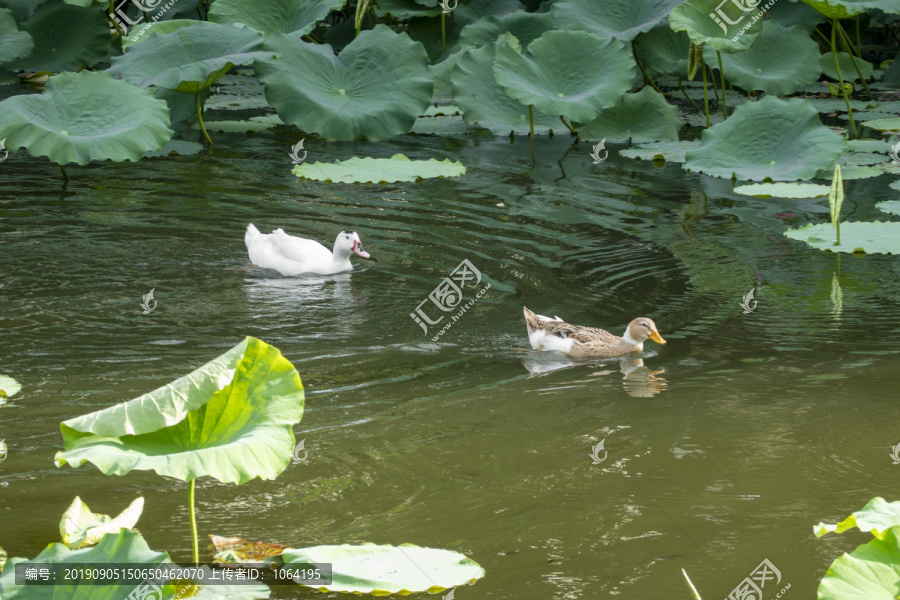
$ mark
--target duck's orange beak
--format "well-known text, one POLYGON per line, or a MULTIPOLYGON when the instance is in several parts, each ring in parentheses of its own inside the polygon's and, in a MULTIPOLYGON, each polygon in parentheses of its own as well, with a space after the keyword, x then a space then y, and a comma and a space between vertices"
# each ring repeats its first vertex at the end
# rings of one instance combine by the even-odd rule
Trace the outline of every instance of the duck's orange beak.
POLYGON ((662 338, 657 330, 653 330, 650 335, 650 339, 655 342, 661 344, 666 344, 666 341, 662 338))

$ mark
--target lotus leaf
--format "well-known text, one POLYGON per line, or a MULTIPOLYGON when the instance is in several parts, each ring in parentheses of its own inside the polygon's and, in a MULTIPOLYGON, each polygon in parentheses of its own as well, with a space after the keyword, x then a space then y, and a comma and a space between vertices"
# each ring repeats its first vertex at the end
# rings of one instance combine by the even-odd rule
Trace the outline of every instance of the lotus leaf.
MULTIPOLYGON (((843 52, 838 52, 837 55, 842 77, 845 82, 854 81, 858 81, 859 79, 850 54, 843 52)), ((834 62, 834 55, 830 53, 819 55, 819 62, 825 75, 834 80, 838 80, 838 74, 834 62)), ((856 65, 859 69, 865 79, 871 78, 874 68, 872 64, 859 58, 855 58, 856 65)))
POLYGON ((22 24, 22 30, 30 34, 34 44, 32 52, 25 58, 16 61, 10 66, 30 72, 74 70, 83 65, 92 66, 104 58, 110 47, 109 25, 103 12, 93 7, 84 8, 70 5, 62 2, 47 2, 37 7, 33 15, 22 24))
POLYGON ((900 526, 886 529, 883 539, 875 539, 858 547, 851 553, 842 555, 832 563, 819 585, 817 597, 821 600, 852 600, 856 599, 877 600, 895 600, 897 596, 897 588, 900 581, 900 526))
POLYGON ((469 25, 464 28, 459 39, 460 46, 478 47, 483 45, 494 44, 503 33, 510 32, 519 42, 523 48, 527 48, 529 44, 548 31, 553 30, 553 19, 549 13, 529 13, 521 10, 501 16, 492 16, 469 25))
POLYGON ((633 0, 555 0, 550 9, 557 29, 564 30, 584 30, 592 32, 603 38, 614 38, 626 42, 633 40, 639 33, 649 31, 685 0, 644 0, 637 2, 633 0))
POLYGON ((439 61, 447 52, 446 47, 456 48, 458 44, 458 39, 463 27, 451 20, 445 15, 442 31, 441 19, 426 17, 418 17, 410 19, 403 30, 412 40, 421 43, 428 55, 430 62, 439 61))
POLYGON ((162 475, 190 481, 206 474, 222 482, 242 484, 255 477, 274 479, 290 462, 295 441, 291 427, 301 419, 303 411, 303 388, 297 371, 277 349, 253 337, 248 337, 235 347, 184 377, 130 401, 66 421, 60 425, 66 449, 55 456, 57 467, 67 463, 77 467, 88 460, 106 474, 123 475, 132 470, 153 470, 162 475))
POLYGON ((299 36, 310 33, 318 21, 324 19, 331 11, 339 9, 345 4, 345 0, 256 0, 251 3, 241 0, 215 0, 209 11, 209 21, 222 24, 240 24, 245 25, 267 36, 276 33, 292 34, 299 36))
POLYGON ((240 538, 231 538, 210 534, 209 538, 216 551, 214 558, 215 562, 233 564, 268 563, 279 557, 288 546, 276 543, 251 542, 240 538))
POLYGON ((859 152, 886 153, 891 149, 891 145, 887 140, 865 139, 860 139, 856 140, 848 140, 848 151, 859 152))
POLYGON ((117 534, 121 528, 129 529, 133 528, 139 519, 143 509, 144 499, 140 497, 131 503, 124 511, 114 518, 107 515, 94 513, 87 506, 77 495, 72 503, 62 516, 59 526, 62 543, 73 549, 80 548, 97 544, 106 533, 117 534))
POLYGON ((900 216, 900 201, 884 201, 875 204, 875 207, 882 211, 892 214, 900 216))
POLYGON ((816 10, 830 19, 844 19, 859 13, 860 11, 853 9, 849 10, 839 3, 833 2, 830 3, 825 0, 801 0, 806 4, 816 9, 816 10))
POLYGON ((795 229, 790 229, 784 233, 787 237, 805 242, 812 247, 826 251, 851 253, 862 252, 872 254, 878 253, 889 254, 900 254, 900 223, 896 222, 841 222, 841 245, 835 245, 835 237, 834 229, 827 224, 811 224, 795 229))
POLYGON ((629 52, 620 41, 612 39, 602 39, 591 33, 582 31, 549 31, 531 43, 525 52, 521 51, 515 38, 506 33, 498 40, 494 71, 495 78, 510 96, 551 116, 562 116, 578 122, 590 121, 597 117, 602 109, 615 105, 632 85, 635 71, 635 64, 629 52))
POLYGON ((396 154, 389 159, 361 158, 355 157, 345 161, 337 161, 333 163, 306 163, 293 167, 292 172, 300 178, 335 183, 378 183, 413 182, 427 178, 462 176, 467 169, 459 162, 454 163, 448 159, 441 161, 432 158, 426 161, 419 160, 413 161, 401 154, 396 154))
POLYGON ((410 133, 421 135, 443 135, 447 136, 456 135, 465 135, 477 132, 478 128, 467 124, 460 115, 454 116, 424 117, 418 117, 410 133))
POLYGON ((113 58, 108 73, 122 77, 141 88, 155 86, 184 93, 196 94, 215 83, 235 65, 247 64, 262 56, 261 47, 262 37, 256 30, 241 26, 199 22, 156 37, 151 44, 131 44, 124 55, 113 58))
POLYGON ((285 567, 289 569, 293 565, 313 563, 332 563, 332 584, 316 587, 321 591, 334 591, 348 593, 380 595, 397 594, 405 595, 416 592, 436 593, 452 587, 472 583, 484 576, 484 570, 478 563, 457 552, 442 549, 426 548, 408 544, 394 546, 364 544, 360 545, 326 545, 300 549, 290 548, 283 552, 285 567))
POLYGON ((438 6, 426 7, 411 0, 378 0, 375 6, 376 13, 380 18, 389 17, 395 19, 404 19, 425 16, 436 16, 442 14, 442 9, 438 6))
MULTIPOLYGON (((754 44, 747 50, 739 53, 722 55, 723 68, 729 81, 746 90, 759 90, 772 95, 783 96, 793 93, 799 85, 804 85, 817 81, 822 72, 818 44, 810 38, 808 33, 796 25, 785 29, 776 22, 768 23, 754 44)), ((713 49, 707 45, 704 50, 704 59, 707 64, 716 64, 717 57, 713 49)))
POLYGON ((830 533, 841 533, 855 527, 865 532, 869 532, 877 538, 882 539, 889 528, 900 525, 900 501, 888 502, 880 497, 876 497, 871 500, 860 510, 853 513, 841 522, 834 524, 820 523, 814 527, 814 532, 817 537, 830 533))
POLYGON ((732 53, 743 51, 750 47, 761 33, 762 27, 762 19, 753 20, 759 9, 755 6, 749 7, 749 2, 723 2, 719 0, 689 0, 674 9, 669 18, 670 27, 676 31, 686 31, 691 41, 696 45, 707 44, 719 52, 732 53), (742 29, 749 26, 747 30, 742 29))
POLYGON ((806 3, 815 8, 820 12, 830 18, 843 19, 866 11, 872 9, 877 9, 889 14, 900 14, 900 6, 895 0, 802 0, 806 3))
POLYGON ((882 131, 896 131, 900 130, 900 117, 894 117, 892 118, 885 118, 866 121, 862 122, 863 126, 882 131))
POLYGON ((690 40, 685 31, 674 31, 667 25, 656 27, 646 33, 641 34, 635 41, 636 52, 644 65, 656 74, 664 74, 685 76, 688 71, 688 59, 690 40))
POLYGON ((821 13, 805 3, 801 2, 777 2, 765 11, 774 18, 774 20, 784 27, 789 27, 793 25, 798 25, 805 31, 811 35, 818 24, 823 23, 826 19, 821 13))
POLYGON ((0 65, 28 56, 32 52, 34 44, 33 40, 30 34, 25 31, 19 31, 11 10, 0 8, 0 65))
POLYGON ((760 101, 747 103, 736 108, 734 114, 725 121, 703 131, 700 147, 687 153, 685 168, 715 176, 757 181, 770 178, 774 181, 809 179, 815 176, 818 170, 830 168, 846 146, 847 141, 822 125, 815 110, 806 100, 798 99, 781 100, 772 96, 767 96, 760 101))
MULTIPOLYGON (((893 189, 900 190, 900 180, 895 180, 889 184, 889 187, 893 189)), ((0 387, 2 387, 2 382, 0 382, 0 387)))
POLYGON ((758 184, 736 186, 733 191, 739 194, 756 197, 805 198, 823 197, 829 195, 830 187, 817 184, 793 183, 764 183, 758 184))
POLYGON ((14 379, 8 376, 0 375, 0 399, 1 399, 13 396, 21 390, 21 385, 14 379))
POLYGON ((71 162, 85 164, 93 160, 138 161, 147 151, 160 149, 174 133, 169 128, 168 110, 164 102, 124 81, 114 80, 108 73, 83 71, 76 74, 65 72, 48 79, 44 93, 37 95, 21 95, 8 98, 0 104, 0 137, 5 137, 8 149, 25 147, 32 156, 46 156, 61 165, 71 162))
POLYGON ((460 3, 453 12, 453 20, 459 24, 466 25, 479 21, 492 16, 502 16, 525 8, 519 0, 473 0, 465 4, 460 3))
POLYGON ((266 49, 277 54, 258 61, 256 67, 260 80, 266 85, 266 98, 285 122, 293 124, 307 132, 316 132, 329 139, 350 140, 362 137, 372 140, 384 140, 409 131, 417 118, 431 101, 433 84, 426 67, 427 57, 422 45, 413 41, 405 34, 397 34, 383 24, 371 30, 364 31, 336 57, 329 46, 306 44, 294 36, 273 35, 266 39, 266 49))
POLYGON ((629 140, 637 142, 678 139, 678 130, 681 124, 678 118, 678 109, 666 101, 664 97, 649 86, 645 86, 641 91, 633 94, 625 94, 617 105, 602 111, 597 119, 577 126, 579 137, 593 140, 608 139, 612 141, 629 140))
MULTIPOLYGON (((463 53, 452 73, 453 95, 463 113, 464 120, 468 123, 488 129, 495 135, 507 135, 511 133, 524 134, 529 132, 528 108, 516 100, 510 97, 494 78, 494 62, 496 54, 496 46, 492 44, 475 49, 469 49, 463 53)), ((533 116, 535 134, 546 133, 554 127, 563 127, 559 121, 534 109, 533 116)))
POLYGON ((633 158, 643 160, 663 160, 668 162, 683 163, 687 152, 699 147, 699 143, 692 141, 665 141, 651 144, 639 144, 632 148, 625 149, 618 152, 619 155, 628 158, 633 158))
POLYGON ((121 42, 123 50, 127 51, 128 47, 133 44, 145 41, 154 33, 162 35, 174 32, 175 30, 195 24, 198 21, 186 19, 171 19, 171 20, 152 22, 140 24, 134 28, 130 34, 122 37, 121 42))

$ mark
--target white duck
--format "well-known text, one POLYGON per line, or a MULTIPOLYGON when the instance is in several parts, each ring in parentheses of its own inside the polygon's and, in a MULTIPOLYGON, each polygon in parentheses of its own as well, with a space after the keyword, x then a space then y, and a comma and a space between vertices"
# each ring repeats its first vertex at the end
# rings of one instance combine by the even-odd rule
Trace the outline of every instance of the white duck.
POLYGON ((288 235, 280 228, 275 230, 270 234, 262 234, 251 222, 246 229, 245 240, 251 262, 260 267, 273 269, 284 275, 297 275, 305 273, 331 274, 354 269, 349 256, 353 253, 364 258, 371 257, 364 250, 357 232, 343 231, 338 235, 332 252, 321 244, 313 240, 288 235))

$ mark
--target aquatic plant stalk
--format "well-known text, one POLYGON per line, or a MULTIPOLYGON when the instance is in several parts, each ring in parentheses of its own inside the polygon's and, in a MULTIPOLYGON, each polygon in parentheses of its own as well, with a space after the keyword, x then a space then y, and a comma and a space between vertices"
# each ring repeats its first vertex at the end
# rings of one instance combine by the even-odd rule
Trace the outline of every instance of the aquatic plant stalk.
POLYGON ((533 115, 533 108, 530 104, 528 108, 529 114, 530 136, 533 140, 535 136, 534 132, 533 115))
POLYGON ((685 579, 687 583, 691 590, 693 596, 695 600, 702 600, 698 592, 684 569, 682 567, 682 572, 685 579))
POLYGON ((660 90, 648 74, 639 58, 637 56, 634 42, 633 40, 631 46, 633 57, 635 62, 639 68, 646 82, 653 87, 654 90, 662 94, 660 90))
POLYGON ((706 117, 706 121, 707 127, 711 126, 710 116, 709 109, 709 104, 707 84, 707 74, 705 65, 701 64, 701 68, 703 76, 704 102, 705 113, 706 117))
POLYGON ((63 165, 61 163, 59 166, 63 176, 66 184, 69 182, 69 177, 63 165))
POLYGON ((198 91, 195 95, 196 105, 196 109, 200 128, 209 144, 214 145, 205 127, 202 115, 202 110, 200 102, 200 94, 198 91))
POLYGON ((192 479, 189 484, 189 488, 188 492, 189 498, 189 508, 192 537, 192 547, 194 564, 199 565, 199 548, 195 509, 195 485, 196 479, 192 479))
POLYGON ((441 14, 441 32, 442 52, 446 52, 446 45, 445 22, 445 14, 443 11, 441 14))
POLYGON ((682 83, 682 79, 679 74, 679 83, 678 85, 682 92, 685 97, 699 115, 700 111, 698 106, 694 102, 687 94, 683 87, 682 83))
MULTIPOLYGON (((110 20, 120 37, 124 37, 125 33, 122 30, 119 24, 116 19, 112 18, 110 20)), ((113 16, 115 9, 115 0, 110 0, 109 5, 108 13, 113 16)))
POLYGON ((839 25, 835 17, 832 21, 832 28, 830 41, 833 58, 839 81, 841 92, 845 100, 852 132, 854 139, 858 138, 849 97, 844 86, 844 81, 841 72, 837 56, 836 41, 836 35, 839 25))
POLYGON ((727 118, 726 93, 726 87, 724 73, 720 51, 716 50, 718 60, 722 90, 722 98, 723 120, 727 118))
POLYGON ((575 131, 572 127, 565 119, 561 114, 560 118, 562 122, 569 130, 573 135, 577 134, 576 129, 575 131))
POLYGON ((854 50, 848 35, 840 24, 838 24, 838 32, 840 35, 842 43, 847 50, 853 65, 871 101, 874 101, 874 97, 870 89, 857 64, 856 59, 854 56, 854 50))

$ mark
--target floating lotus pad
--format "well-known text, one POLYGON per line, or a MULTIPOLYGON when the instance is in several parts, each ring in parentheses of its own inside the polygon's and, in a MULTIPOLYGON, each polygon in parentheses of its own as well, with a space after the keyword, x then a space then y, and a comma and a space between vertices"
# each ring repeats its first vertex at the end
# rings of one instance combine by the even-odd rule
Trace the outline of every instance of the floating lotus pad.
POLYGON ((774 181, 787 181, 813 178, 819 169, 830 169, 846 147, 847 141, 822 125, 815 110, 807 101, 800 99, 781 100, 772 96, 767 96, 761 100, 740 105, 727 120, 703 131, 700 148, 687 152, 685 168, 715 176, 757 181, 770 178, 774 181))
POLYGON ((66 421, 60 425, 66 450, 57 453, 54 460, 58 467, 67 463, 76 467, 90 461, 105 474, 123 475, 132 470, 154 470, 157 474, 190 481, 207 474, 221 482, 242 484, 254 478, 273 479, 290 464, 294 443, 292 426, 301 420, 303 409, 303 388, 297 371, 277 349, 253 337, 248 337, 235 347, 191 373, 136 399, 66 421))
POLYGON ((758 9, 754 7, 743 10, 738 2, 723 2, 719 0, 689 0, 673 10, 669 17, 670 27, 676 31, 686 31, 691 41, 697 45, 707 44, 717 51, 728 53, 739 52, 748 49, 756 40, 762 30, 763 20, 759 19, 748 28, 735 42, 733 38, 750 22, 758 9), (710 16, 715 15, 721 25, 710 16), (720 18, 721 13, 725 14, 725 19, 720 18))
POLYGON ((389 159, 363 158, 355 157, 345 161, 337 161, 333 163, 306 163, 293 167, 292 172, 300 178, 333 183, 379 183, 412 182, 428 178, 462 176, 467 171, 461 162, 453 162, 448 159, 440 161, 432 158, 426 161, 419 160, 413 161, 401 154, 396 154, 389 159))
POLYGON ((433 81, 426 68, 427 56, 422 45, 413 41, 404 33, 398 34, 382 24, 373 29, 364 31, 336 57, 330 46, 309 44, 301 41, 298 36, 275 34, 266 39, 267 57, 256 62, 256 70, 266 89, 266 98, 286 123, 294 124, 303 131, 320 133, 324 138, 348 141, 362 137, 372 140, 388 139, 409 131, 432 100, 433 81))
POLYGON ((896 131, 900 130, 900 117, 896 117, 892 118, 884 118, 861 122, 861 125, 867 127, 882 131, 896 131))
POLYGON ((263 56, 261 35, 253 29, 234 25, 220 25, 208 22, 198 22, 157 37, 152 44, 139 43, 130 45, 124 55, 112 58, 112 65, 107 71, 113 75, 122 77, 141 88, 155 86, 180 92, 195 94, 211 86, 236 65, 247 64, 263 56))
POLYGON ((267 36, 276 33, 292 34, 299 36, 310 33, 315 27, 317 22, 327 17, 331 11, 339 9, 345 4, 345 0, 256 0, 251 3, 241 0, 216 0, 209 10, 209 21, 222 24, 240 24, 245 25, 267 36))
POLYGON ((875 204, 875 207, 880 210, 892 214, 900 216, 900 201, 884 201, 875 204))
POLYGON ((811 198, 827 196, 830 190, 830 186, 814 184, 798 183, 764 183, 758 184, 736 186, 733 191, 736 193, 748 196, 761 197, 800 198, 811 198))
POLYGON ((24 146, 31 156, 46 156, 52 161, 62 165, 72 162, 83 165, 93 160, 138 161, 146 152, 163 147, 173 134, 169 127, 169 113, 166 103, 124 81, 115 80, 105 72, 82 71, 78 73, 65 72, 49 78, 43 94, 13 96, 0 103, 0 129, 6 139, 6 147, 11 151, 24 146))
POLYGON ((618 155, 628 158, 634 158, 644 160, 663 160, 668 162, 681 163, 685 162, 685 153, 699 147, 699 143, 691 141, 663 141, 650 144, 640 144, 631 148, 620 150, 618 155))
POLYGON ((602 109, 614 106, 631 86, 634 78, 635 64, 631 54, 620 41, 609 39, 602 39, 592 33, 581 31, 549 31, 531 43, 524 52, 514 37, 506 33, 497 43, 497 54, 493 68, 495 78, 508 94, 525 105, 532 105, 545 114, 552 116, 562 116, 575 121, 586 122, 597 117, 602 109))
POLYGON ((301 565, 312 563, 330 563, 332 567, 332 584, 315 587, 321 591, 325 591, 384 596, 391 594, 405 595, 418 592, 437 593, 460 585, 471 584, 484 576, 484 570, 479 564, 460 553, 448 550, 422 547, 410 544, 395 546, 364 544, 360 545, 326 545, 300 549, 288 548, 282 554, 286 569, 297 568, 301 565))
POLYGON ((875 222, 841 222, 841 238, 842 244, 838 246, 834 245, 836 237, 834 227, 830 224, 809 224, 801 228, 787 230, 784 235, 792 239, 803 241, 815 248, 826 251, 851 253, 862 252, 872 254, 878 253, 889 254, 900 254, 900 222, 875 222))
POLYGON ((555 0, 550 8, 557 30, 582 30, 589 31, 603 38, 614 38, 624 42, 632 41, 639 33, 649 31, 667 16, 677 6, 682 4, 684 0, 564 0, 555 0))
POLYGON ((680 124, 677 107, 668 103, 663 96, 649 86, 645 86, 641 91, 633 94, 625 94, 618 104, 602 111, 598 118, 585 124, 578 124, 577 129, 580 138, 593 140, 608 139, 612 141, 630 140, 636 142, 663 140, 677 140, 680 124))
MULTIPOLYGON (((723 68, 728 81, 746 90, 759 90, 772 95, 783 96, 794 92, 799 85, 805 85, 817 81, 822 72, 818 44, 810 38, 808 33, 798 26, 784 28, 774 21, 767 24, 754 44, 745 51, 733 54, 722 54, 723 68)), ((717 57, 713 48, 707 45, 704 49, 704 61, 711 66, 717 64, 717 57)))
MULTIPOLYGON (((467 123, 488 129, 495 135, 524 134, 529 132, 528 108, 507 94, 505 90, 495 80, 493 67, 496 54, 496 46, 492 44, 476 48, 471 48, 462 53, 452 73, 453 95, 463 113, 463 118, 467 123)), ((535 135, 545 133, 554 128, 559 129, 564 127, 558 119, 545 115, 536 109, 532 111, 535 135)))

